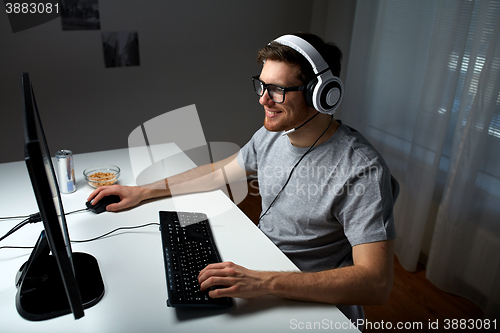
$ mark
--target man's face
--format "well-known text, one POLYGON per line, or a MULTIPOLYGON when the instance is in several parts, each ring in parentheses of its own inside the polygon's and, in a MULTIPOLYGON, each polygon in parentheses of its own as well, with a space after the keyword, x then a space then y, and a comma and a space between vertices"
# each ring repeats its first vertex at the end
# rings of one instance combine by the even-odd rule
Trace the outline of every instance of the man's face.
MULTIPOLYGON (((307 105, 302 91, 290 91, 285 93, 285 99, 283 103, 278 104, 271 100, 267 91, 259 98, 259 103, 264 106, 265 112, 265 116, 264 125, 267 130, 274 132, 285 131, 299 126, 312 116, 316 111, 307 105)), ((292 66, 285 62, 271 60, 267 60, 264 64, 259 79, 267 84, 273 84, 285 87, 301 86, 303 83, 298 78, 297 74, 298 70, 298 66, 292 66)))

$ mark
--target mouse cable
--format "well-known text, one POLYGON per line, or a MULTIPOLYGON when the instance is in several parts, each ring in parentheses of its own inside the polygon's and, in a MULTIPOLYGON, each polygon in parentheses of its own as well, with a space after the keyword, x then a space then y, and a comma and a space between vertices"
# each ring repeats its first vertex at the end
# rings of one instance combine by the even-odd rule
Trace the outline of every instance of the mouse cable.
MULTIPOLYGON (((37 215, 39 216, 40 213, 33 213, 35 214, 28 215, 18 216, 0 217, 0 220, 8 220, 21 219, 25 219, 32 218, 37 215)), ((82 209, 81 209, 67 213, 65 213, 65 215, 69 215, 71 214, 81 212, 90 210, 88 208, 84 208, 82 209)), ((33 222, 37 222, 41 221, 41 219, 39 221, 35 221, 33 222)))
MULTIPOLYGON (((7 232, 4 236, 0 237, 0 241, 1 241, 21 228, 27 224, 40 222, 42 220, 41 217, 40 213, 36 213, 26 216, 6 217, 0 218, 1 219, 11 219, 24 218, 24 220, 16 225, 11 230, 7 232)), ((88 211, 88 208, 78 210, 67 213, 65 213, 65 216, 76 213, 81 212, 88 211)))
POLYGON ((29 217, 28 215, 24 216, 18 216, 4 217, 0 217, 0 220, 6 220, 21 219, 25 219, 29 217))
POLYGON ((67 213, 65 213, 65 216, 76 213, 89 211, 89 209, 88 208, 84 208, 82 209, 81 209, 67 213))
POLYGON ((84 240, 71 240, 71 243, 82 243, 94 241, 105 237, 111 234, 121 230, 128 230, 146 227, 149 226, 155 225, 159 226, 160 224, 156 222, 152 222, 150 223, 149 223, 137 226, 125 227, 120 227, 113 230, 104 234, 90 239, 84 240))
MULTIPOLYGON (((125 227, 120 227, 115 229, 100 236, 98 236, 94 238, 83 240, 71 240, 71 243, 82 243, 91 242, 105 237, 111 234, 121 230, 128 230, 141 228, 154 225, 159 226, 160 224, 156 222, 151 222, 153 223, 149 223, 137 226, 125 227)), ((20 246, 1 246, 0 249, 32 249, 35 247, 31 246, 26 246, 28 247, 20 246)))

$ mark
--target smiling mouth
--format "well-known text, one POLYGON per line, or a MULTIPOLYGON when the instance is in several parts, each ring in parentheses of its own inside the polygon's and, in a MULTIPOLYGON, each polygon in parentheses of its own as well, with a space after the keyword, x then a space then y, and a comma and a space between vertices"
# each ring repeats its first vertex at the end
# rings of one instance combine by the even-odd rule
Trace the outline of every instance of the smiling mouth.
POLYGON ((265 112, 266 110, 266 115, 270 117, 276 116, 278 114, 282 112, 283 111, 277 111, 267 110, 266 108, 265 112))

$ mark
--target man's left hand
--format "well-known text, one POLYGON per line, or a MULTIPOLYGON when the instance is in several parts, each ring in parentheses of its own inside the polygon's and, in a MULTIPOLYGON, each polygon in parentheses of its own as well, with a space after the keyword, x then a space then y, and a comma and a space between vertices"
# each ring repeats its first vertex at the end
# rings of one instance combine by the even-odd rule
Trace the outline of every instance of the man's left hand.
POLYGON ((222 288, 212 290, 208 293, 211 298, 227 297, 250 298, 261 296, 268 293, 269 283, 272 273, 250 270, 230 262, 224 262, 207 265, 199 274, 198 279, 202 292, 213 286, 217 286, 222 288))

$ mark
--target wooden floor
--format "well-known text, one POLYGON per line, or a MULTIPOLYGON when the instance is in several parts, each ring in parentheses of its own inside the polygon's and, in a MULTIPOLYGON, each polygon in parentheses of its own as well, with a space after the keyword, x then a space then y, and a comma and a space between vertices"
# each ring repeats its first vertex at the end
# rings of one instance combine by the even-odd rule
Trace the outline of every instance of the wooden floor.
MULTIPOLYGON (((366 326, 365 332, 385 332, 391 324, 394 331, 398 325, 403 325, 405 332, 439 332, 444 331, 444 326, 447 320, 451 324, 453 319, 483 319, 483 311, 475 304, 461 297, 447 293, 439 289, 426 279, 424 267, 420 264, 416 272, 407 272, 400 264, 395 256, 395 265, 394 286, 388 303, 381 306, 364 306, 367 324, 372 323, 372 327, 366 326), (439 326, 439 330, 433 327, 437 322, 439 326)), ((261 210, 260 199, 255 186, 249 185, 249 194, 245 200, 238 205, 243 212, 256 224, 261 210)), ((479 330, 465 330, 470 332, 479 330)), ((449 331, 460 331, 450 329, 449 331)))

